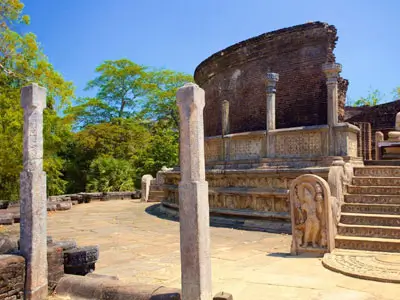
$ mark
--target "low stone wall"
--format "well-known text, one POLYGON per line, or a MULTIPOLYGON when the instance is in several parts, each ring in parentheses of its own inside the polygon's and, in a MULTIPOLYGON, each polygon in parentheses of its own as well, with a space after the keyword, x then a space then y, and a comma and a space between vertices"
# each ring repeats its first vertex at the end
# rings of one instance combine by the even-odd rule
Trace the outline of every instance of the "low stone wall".
POLYGON ((349 123, 341 123, 331 128, 327 125, 309 126, 278 129, 267 131, 259 131, 238 133, 221 136, 205 137, 205 159, 207 167, 228 168, 233 164, 246 165, 245 168, 268 167, 275 166, 297 168, 324 166, 330 166, 331 161, 325 159, 330 156, 340 156, 347 157, 347 160, 356 160, 358 156, 357 149, 357 135, 359 132, 359 128, 349 123))
MULTIPOLYGON (((324 168, 284 169, 258 169, 236 170, 206 170, 206 179, 209 185, 209 199, 210 211, 215 215, 221 215, 235 217, 242 217, 250 219, 255 219, 274 220, 280 222, 290 222, 290 211, 289 190, 291 182, 300 175, 307 174, 315 174, 325 179, 328 178, 329 167, 324 168)), ((167 198, 162 202, 165 207, 179 209, 179 196, 178 185, 180 178, 179 172, 167 172, 166 175, 164 189, 167 198)))
POLYGON ((0 255, 0 300, 6 300, 23 299, 24 284, 25 276, 25 260, 22 256, 14 255, 0 255))

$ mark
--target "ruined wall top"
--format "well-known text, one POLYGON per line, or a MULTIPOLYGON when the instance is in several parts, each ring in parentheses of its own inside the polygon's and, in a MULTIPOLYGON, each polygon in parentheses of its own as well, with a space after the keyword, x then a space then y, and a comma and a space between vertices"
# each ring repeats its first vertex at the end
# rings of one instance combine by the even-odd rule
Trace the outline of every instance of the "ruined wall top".
MULTIPOLYGON (((205 136, 221 135, 221 102, 228 99, 230 106, 230 129, 232 133, 259 130, 265 130, 266 107, 265 102, 266 74, 270 72, 279 74, 280 79, 277 85, 276 104, 276 118, 277 128, 327 124, 327 100, 326 77, 322 70, 322 65, 327 62, 335 63, 335 57, 333 53, 337 39, 335 26, 320 22, 312 22, 266 33, 235 44, 210 56, 197 67, 194 74, 195 80, 206 92, 205 121, 205 136)), ((339 78, 339 108, 344 106, 347 84, 340 84, 345 79, 339 78)), ((339 120, 343 120, 343 108, 339 116, 339 120)))

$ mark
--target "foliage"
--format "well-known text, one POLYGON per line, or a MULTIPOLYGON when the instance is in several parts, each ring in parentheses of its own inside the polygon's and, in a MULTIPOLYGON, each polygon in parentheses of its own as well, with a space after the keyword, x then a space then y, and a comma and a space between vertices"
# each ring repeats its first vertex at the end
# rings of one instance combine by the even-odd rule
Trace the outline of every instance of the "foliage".
POLYGON ((383 96, 379 90, 375 89, 375 90, 369 92, 368 96, 366 98, 362 97, 354 102, 354 106, 374 106, 382 102, 383 96))
POLYGON ((22 169, 22 135, 23 121, 22 110, 20 106, 20 88, 32 82, 36 82, 47 88, 47 108, 44 113, 44 166, 47 173, 49 194, 63 192, 65 184, 62 175, 64 161, 58 156, 58 152, 71 134, 71 122, 66 118, 62 118, 57 115, 56 106, 60 109, 67 107, 74 92, 72 82, 65 81, 60 73, 56 72, 43 53, 35 35, 31 33, 22 35, 13 30, 14 25, 29 24, 29 17, 22 15, 23 5, 19 0, 0 0, 0 118, 0 138, 2 142, 0 148, 0 198, 14 200, 19 199, 19 174, 22 169))
MULTIPOLYGON (((167 122, 160 121, 152 125, 151 132, 151 139, 147 147, 140 152, 135 161, 135 165, 139 174, 151 174, 155 176, 157 172, 164 166, 168 166, 168 167, 177 165, 178 161, 179 143, 179 136, 178 132, 170 128, 167 122)), ((137 178, 138 181, 141 178, 137 178)))
POLYGON ((93 89, 97 90, 96 98, 89 98, 79 99, 77 106, 70 111, 75 117, 79 126, 83 127, 89 124, 94 124, 104 122, 108 122, 115 118, 125 118, 134 116, 139 107, 140 103, 152 85, 149 81, 147 67, 136 64, 127 59, 122 59, 118 60, 107 60, 100 65, 95 70, 99 75, 88 83, 86 89, 89 90, 93 89))
POLYGON ((96 191, 101 192, 121 191, 134 190, 134 184, 135 172, 132 165, 128 161, 114 158, 107 156, 101 156, 93 161, 90 166, 88 177, 87 191, 92 192, 96 191))
POLYGON ((178 130, 179 126, 179 115, 176 103, 176 93, 178 88, 182 87, 185 83, 193 81, 193 77, 184 73, 176 72, 163 69, 154 71, 150 74, 151 82, 156 86, 148 93, 148 99, 144 105, 142 113, 148 118, 155 120, 166 120, 171 128, 178 130))

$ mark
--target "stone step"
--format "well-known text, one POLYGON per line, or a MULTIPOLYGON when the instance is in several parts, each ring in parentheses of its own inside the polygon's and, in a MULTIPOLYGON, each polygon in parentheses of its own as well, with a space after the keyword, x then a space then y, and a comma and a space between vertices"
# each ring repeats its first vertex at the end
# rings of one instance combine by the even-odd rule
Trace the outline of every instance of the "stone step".
POLYGON ((364 165, 369 166, 400 166, 400 160, 393 160, 388 159, 384 160, 366 160, 364 161, 364 165))
POLYGON ((400 186, 400 177, 353 177, 352 182, 353 185, 360 186, 400 186))
POLYGON ((400 188, 396 186, 364 186, 348 185, 347 188, 347 192, 350 194, 357 194, 376 195, 400 195, 400 188))
POLYGON ((368 251, 393 252, 400 252, 400 239, 377 238, 369 237, 361 237, 349 236, 337 235, 335 238, 335 247, 341 249, 346 249, 368 251))
POLYGON ((352 225, 340 223, 338 227, 338 234, 341 235, 346 236, 369 237, 381 238, 398 239, 400 238, 400 227, 381 226, 365 225, 358 225, 352 224, 352 225))
POLYGON ((389 214, 393 215, 400 214, 400 204, 388 204, 362 203, 344 203, 342 206, 342 212, 354 213, 375 214, 389 214))
POLYGON ((345 194, 345 202, 348 203, 353 203, 360 204, 358 203, 369 204, 400 204, 400 196, 398 195, 375 195, 349 194, 345 194))
POLYGON ((355 176, 359 176, 366 177, 364 176, 375 177, 400 177, 400 166, 365 166, 363 167, 355 167, 354 170, 354 174, 355 176))
POLYGON ((350 213, 342 212, 340 222, 345 224, 360 225, 366 225, 385 226, 389 226, 400 227, 400 215, 375 214, 350 213))

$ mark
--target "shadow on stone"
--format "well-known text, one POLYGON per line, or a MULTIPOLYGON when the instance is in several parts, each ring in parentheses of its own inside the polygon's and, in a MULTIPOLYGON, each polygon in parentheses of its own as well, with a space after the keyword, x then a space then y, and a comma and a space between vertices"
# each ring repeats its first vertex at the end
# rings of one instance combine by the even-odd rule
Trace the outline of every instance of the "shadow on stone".
MULTIPOLYGON (((216 227, 233 229, 249 231, 256 231, 272 233, 290 234, 290 223, 287 223, 288 226, 282 226, 283 223, 278 221, 264 220, 257 219, 253 218, 246 218, 235 216, 231 216, 227 217, 216 214, 211 213, 210 218, 210 227, 216 227)), ((179 211, 168 208, 162 207, 162 203, 158 203, 145 208, 146 213, 159 218, 172 221, 179 222, 179 211)))

